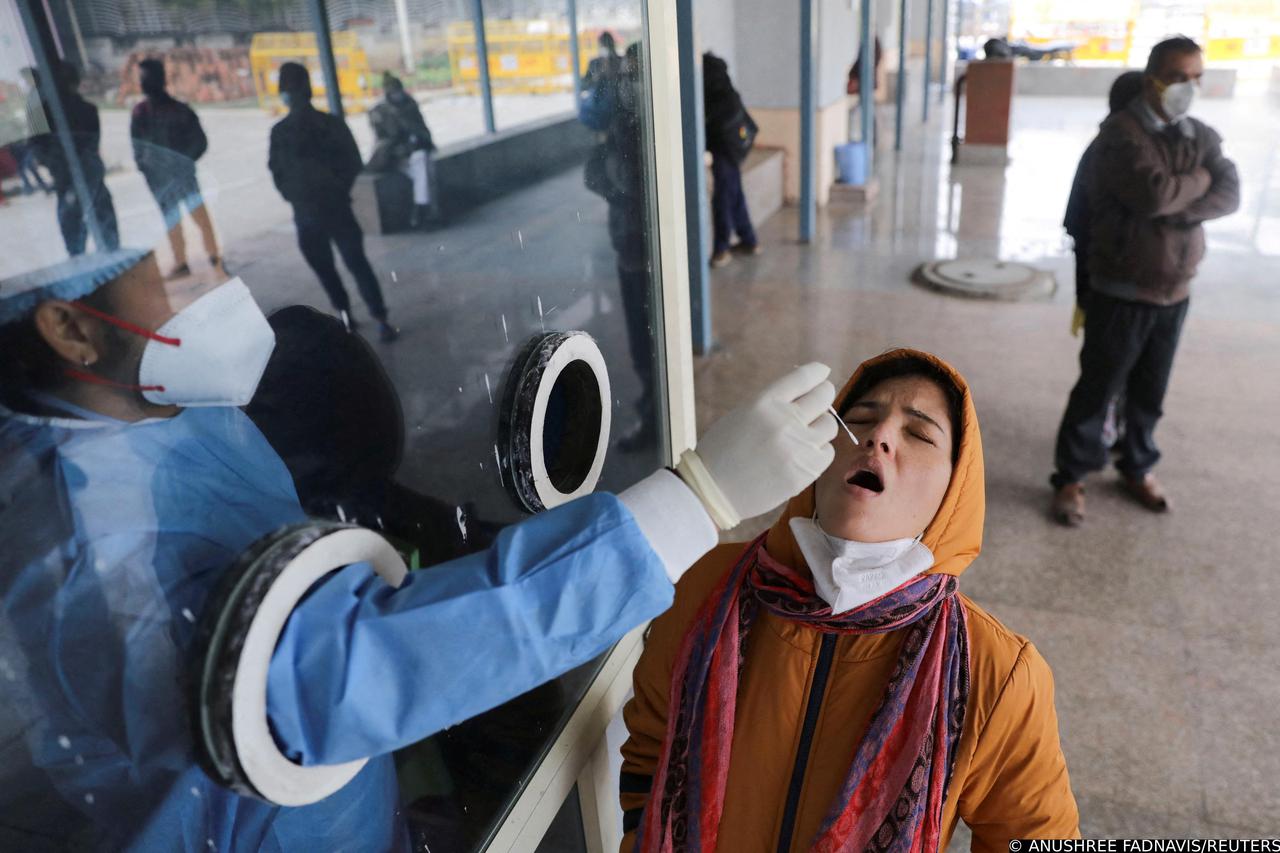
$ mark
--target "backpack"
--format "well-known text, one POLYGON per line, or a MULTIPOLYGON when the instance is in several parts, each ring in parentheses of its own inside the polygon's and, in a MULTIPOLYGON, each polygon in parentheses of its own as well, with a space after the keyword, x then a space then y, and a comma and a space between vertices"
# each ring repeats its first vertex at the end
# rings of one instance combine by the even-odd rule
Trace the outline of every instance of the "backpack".
POLYGON ((754 144, 758 131, 757 125, 739 100, 736 110, 729 119, 714 129, 717 135, 717 148, 725 153, 739 164, 745 161, 754 144))

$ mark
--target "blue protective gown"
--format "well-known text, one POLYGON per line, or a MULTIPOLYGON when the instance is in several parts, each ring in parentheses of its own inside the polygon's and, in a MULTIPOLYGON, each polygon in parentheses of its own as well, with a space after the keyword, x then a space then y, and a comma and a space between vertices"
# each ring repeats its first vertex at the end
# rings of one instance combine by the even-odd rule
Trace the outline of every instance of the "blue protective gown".
POLYGON ((295 851, 331 849, 381 851, 408 848, 390 751, 490 708, 599 654, 628 630, 669 607, 673 587, 630 513, 611 495, 590 496, 506 529, 489 551, 411 575, 399 590, 391 590, 362 563, 340 570, 308 597, 292 617, 269 670, 269 716, 283 750, 306 764, 375 756, 349 785, 318 804, 285 809, 234 794, 212 782, 194 763, 187 698, 190 646, 206 598, 222 572, 254 539, 303 518, 287 469, 253 424, 236 409, 190 409, 171 419, 138 423, 33 418, 0 412, 0 850, 74 849, 295 851))

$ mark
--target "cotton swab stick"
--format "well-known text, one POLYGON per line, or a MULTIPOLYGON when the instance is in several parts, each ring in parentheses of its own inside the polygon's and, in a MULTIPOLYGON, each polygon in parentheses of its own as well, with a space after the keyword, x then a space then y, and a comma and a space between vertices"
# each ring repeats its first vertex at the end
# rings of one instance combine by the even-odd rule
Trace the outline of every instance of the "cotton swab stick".
POLYGON ((829 406, 828 408, 831 414, 835 417, 837 421, 847 434, 855 446, 859 446, 860 443, 847 424, 843 420, 833 406, 829 406))

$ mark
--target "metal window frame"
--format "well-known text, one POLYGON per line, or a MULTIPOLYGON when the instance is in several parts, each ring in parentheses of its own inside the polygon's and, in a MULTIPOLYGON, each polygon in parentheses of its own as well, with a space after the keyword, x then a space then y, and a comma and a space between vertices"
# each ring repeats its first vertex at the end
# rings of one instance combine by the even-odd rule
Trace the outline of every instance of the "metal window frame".
POLYGON ((942 5, 941 14, 940 39, 941 52, 940 59, 940 85, 938 95, 939 104, 945 103, 948 87, 948 82, 952 65, 952 59, 949 48, 949 30, 951 25, 950 16, 950 0, 941 0, 942 5))
POLYGON ((816 144, 815 113, 817 98, 814 64, 817 36, 817 17, 814 13, 814 0, 800 0, 800 30, 799 34, 800 64, 800 186, 799 242, 810 243, 815 235, 817 209, 815 148, 816 144))
POLYGON ((709 204, 704 153, 706 149, 705 114, 702 67, 697 43, 694 0, 676 0, 680 70, 681 113, 685 132, 682 137, 689 283, 691 306, 692 346, 694 354, 705 355, 714 348, 707 233, 709 204))
POLYGON ((899 8, 898 35, 898 71, 895 92, 896 105, 895 110, 895 151, 901 151, 903 147, 904 123, 904 112, 907 82, 907 58, 909 26, 909 0, 900 0, 899 8))
POLYGON ((490 76, 483 0, 472 0, 472 18, 476 51, 476 59, 482 98, 486 134, 491 135, 496 134, 496 128, 490 76))
POLYGON ((576 0, 566 0, 566 10, 568 18, 571 76, 574 95, 575 107, 581 103, 582 89, 580 47, 578 27, 577 4, 576 0))
MULTIPOLYGON (((686 449, 692 447, 696 433, 690 291, 690 273, 681 92, 682 67, 676 3, 654 0, 646 3, 645 32, 651 78, 653 161, 657 222, 657 272, 660 277, 660 295, 667 396, 668 461, 673 464, 686 449)), ((486 850, 490 853, 525 853, 536 848, 574 785, 578 786, 588 850, 594 853, 617 850, 620 844, 620 811, 604 745, 607 724, 619 713, 631 687, 631 673, 641 653, 646 625, 629 632, 610 652, 601 669, 540 765, 516 800, 486 850)))
POLYGON ((317 52, 326 88, 326 96, 330 113, 340 118, 345 118, 344 110, 332 44, 331 25, 325 0, 309 0, 313 22, 313 27, 316 38, 317 52))
POLYGON ((621 709, 631 687, 631 674, 643 648, 644 625, 629 633, 614 647, 581 701, 512 806, 484 853, 527 853, 537 848, 565 800, 577 784, 583 816, 583 827, 589 853, 617 850, 622 842, 617 826, 620 822, 620 808, 608 783, 598 771, 601 748, 609 722, 621 709))
POLYGON ((934 0, 927 0, 926 7, 926 28, 924 42, 924 69, 922 86, 923 88, 922 123, 927 123, 929 116, 931 79, 932 75, 933 31, 935 13, 934 8, 934 0))
POLYGON ((655 186, 657 206, 658 251, 668 414, 669 464, 675 464, 684 451, 693 447, 696 437, 690 283, 690 248, 686 215, 685 164, 683 153, 684 128, 681 101, 682 58, 680 54, 676 4, 662 0, 646 0, 645 24, 650 63, 655 186))
POLYGON ((867 180, 871 180, 874 174, 876 140, 874 115, 875 111, 875 88, 876 84, 874 58, 873 0, 862 0, 860 12, 860 49, 861 53, 859 95, 861 134, 865 152, 865 164, 867 180))

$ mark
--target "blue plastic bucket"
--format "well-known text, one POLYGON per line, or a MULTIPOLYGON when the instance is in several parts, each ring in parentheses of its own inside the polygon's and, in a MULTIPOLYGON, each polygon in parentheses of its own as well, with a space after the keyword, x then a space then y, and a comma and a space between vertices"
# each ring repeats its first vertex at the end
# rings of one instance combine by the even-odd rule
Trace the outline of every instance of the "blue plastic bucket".
POLYGON ((867 168, 866 145, 862 142, 851 142, 836 146, 835 153, 839 183, 861 186, 867 182, 867 168))

